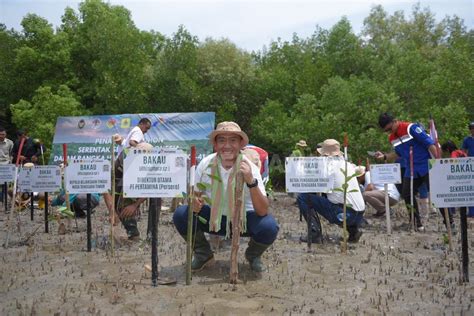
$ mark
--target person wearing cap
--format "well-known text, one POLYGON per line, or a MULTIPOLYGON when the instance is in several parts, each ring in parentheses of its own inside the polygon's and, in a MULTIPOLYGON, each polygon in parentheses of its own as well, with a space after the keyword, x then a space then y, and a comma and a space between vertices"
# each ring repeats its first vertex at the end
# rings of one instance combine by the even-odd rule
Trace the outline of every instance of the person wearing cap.
POLYGON ((470 131, 471 135, 465 137, 464 139, 461 147, 467 155, 469 157, 474 157, 474 121, 469 123, 468 127, 470 131))
MULTIPOLYGON (((359 166, 356 168, 356 172, 358 175, 358 180, 362 178, 364 188, 362 193, 364 201, 371 206, 377 211, 373 216, 380 217, 385 215, 385 197, 384 184, 373 183, 371 180, 370 171, 366 171, 366 168, 363 166, 359 166)), ((395 185, 391 183, 388 185, 389 207, 391 207, 398 203, 400 199, 400 194, 395 185)))
POLYGON ((117 145, 117 157, 121 153, 125 145, 125 139, 119 134, 117 133, 112 136, 113 138, 114 143, 117 145))
MULTIPOLYGON (((204 234, 205 232, 222 235, 229 236, 231 232, 230 225, 231 212, 236 200, 243 198, 241 223, 231 223, 241 226, 242 235, 251 237, 244 256, 250 264, 252 270, 262 272, 264 268, 260 257, 276 238, 279 228, 273 216, 269 214, 269 203, 258 167, 242 154, 241 150, 248 144, 248 137, 235 122, 220 122, 208 138, 214 147, 215 153, 207 156, 197 165, 195 177, 196 182, 204 185, 206 189, 202 192, 197 185, 193 211, 197 215, 193 217, 194 255, 192 266, 192 271, 199 271, 214 262, 214 256, 209 243, 204 234), (237 177, 239 173, 243 176, 243 196, 235 196, 237 177), (205 204, 206 199, 211 204, 205 204)), ((176 228, 181 236, 186 240, 187 228, 188 206, 184 205, 177 208, 174 214, 173 219, 176 228)))
MULTIPOLYGON (((437 150, 434 142, 419 123, 406 122, 398 120, 388 113, 382 113, 379 117, 379 127, 389 134, 389 140, 394 149, 394 152, 388 153, 376 152, 375 158, 379 160, 387 160, 392 161, 399 157, 404 158, 407 164, 404 176, 403 185, 401 194, 407 206, 411 204, 410 171, 410 147, 413 147, 413 194, 416 195, 422 185, 429 186, 429 175, 428 160, 432 158, 439 158, 437 150)), ((422 232, 424 229, 419 212, 418 202, 413 204, 416 229, 422 232)), ((450 213, 449 221, 453 227, 453 220, 450 213)), ((440 208, 444 223, 445 222, 444 215, 440 208)))
POLYGON ((28 136, 27 132, 23 130, 20 130, 17 132, 18 138, 15 142, 12 150, 13 162, 16 162, 18 155, 20 164, 31 162, 35 164, 38 164, 38 159, 41 155, 41 147, 36 144, 32 138, 28 136), (21 153, 19 153, 21 140, 25 137, 25 140, 22 148, 21 153))
MULTIPOLYGON (((314 216, 320 215, 327 219, 331 224, 335 224, 342 227, 343 223, 343 213, 344 199, 343 192, 334 190, 324 195, 320 195, 311 193, 302 193, 298 195, 297 200, 300 211, 307 222, 310 208, 315 210, 314 216)), ((346 218, 347 228, 349 235, 348 242, 358 242, 362 234, 359 228, 363 221, 363 217, 365 209, 365 205, 357 179, 354 176, 348 183, 346 206, 346 218)), ((340 150, 340 144, 337 140, 331 139, 326 139, 318 150, 319 154, 324 157, 330 157, 328 162, 329 174, 334 180, 334 188, 341 188, 345 182, 345 178, 341 169, 346 169, 346 163, 344 159, 343 154, 340 150)), ((319 218, 312 219, 311 238, 313 243, 320 243, 322 238, 319 224, 319 218)), ((355 165, 347 162, 347 176, 356 174, 355 165)), ((306 242, 305 235, 299 240, 306 242)))
POLYGON ((150 119, 146 118, 141 118, 138 124, 138 125, 133 128, 128 134, 123 143, 124 148, 136 147, 139 143, 145 142, 144 134, 151 128, 151 123, 150 119))
POLYGON ((306 151, 308 146, 305 140, 299 140, 295 145, 295 147, 292 152, 291 156, 294 157, 302 157, 307 156, 306 151))

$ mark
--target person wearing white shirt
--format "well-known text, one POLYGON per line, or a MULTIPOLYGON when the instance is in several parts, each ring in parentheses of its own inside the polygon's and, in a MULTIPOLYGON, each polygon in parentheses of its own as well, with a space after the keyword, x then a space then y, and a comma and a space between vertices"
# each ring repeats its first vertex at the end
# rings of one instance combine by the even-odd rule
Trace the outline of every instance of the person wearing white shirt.
MULTIPOLYGON (((307 222, 310 209, 314 209, 317 214, 313 214, 316 218, 318 213, 331 223, 342 227, 343 221, 343 209, 344 201, 343 192, 334 190, 324 195, 319 195, 311 193, 303 193, 298 195, 297 202, 301 213, 307 222)), ((365 209, 365 204, 356 178, 354 177, 348 182, 346 208, 346 217, 347 229, 349 233, 348 242, 358 242, 362 234, 359 227, 362 222, 365 209)), ((346 163, 340 150, 340 145, 338 141, 333 139, 326 139, 322 144, 321 148, 316 149, 322 156, 330 157, 328 164, 330 176, 334 178, 334 188, 341 188, 345 182, 345 177, 341 170, 346 168, 346 163)), ((318 227, 319 219, 312 220, 313 225, 311 235, 312 243, 321 243, 321 229, 318 227)), ((347 162, 347 176, 355 174, 355 165, 347 162)), ((304 235, 300 240, 306 242, 304 235)))
POLYGON ((125 148, 135 147, 140 143, 145 142, 144 134, 151 128, 151 123, 150 119, 146 118, 142 118, 139 122, 137 126, 136 126, 130 131, 125 139, 124 144, 125 148))
MULTIPOLYGON (((230 236, 231 231, 230 224, 236 201, 243 200, 242 208, 236 211, 241 212, 241 222, 231 225, 242 225, 241 235, 250 237, 249 245, 245 252, 245 257, 249 263, 252 270, 262 272, 264 268, 260 255, 273 243, 276 238, 279 228, 273 216, 269 214, 269 203, 258 167, 242 154, 241 150, 248 144, 248 137, 235 122, 220 122, 210 136, 210 140, 216 153, 207 156, 200 162, 196 169, 196 183, 202 185, 196 186, 196 196, 194 200, 194 222, 193 226, 194 242, 194 257, 191 265, 193 271, 201 270, 213 262, 214 258, 210 245, 203 232, 221 235, 230 236), (243 191, 237 187, 239 173, 244 177, 243 191)), ((187 228, 188 206, 184 205, 177 208, 172 219, 176 228, 181 236, 186 239, 187 228)))
MULTIPOLYGON (((385 215, 385 197, 384 184, 371 183, 370 170, 365 173, 365 179, 363 197, 365 202, 374 208, 377 212, 373 216, 380 217, 385 215)), ((389 206, 391 207, 398 203, 400 199, 400 194, 394 184, 388 184, 389 206)))

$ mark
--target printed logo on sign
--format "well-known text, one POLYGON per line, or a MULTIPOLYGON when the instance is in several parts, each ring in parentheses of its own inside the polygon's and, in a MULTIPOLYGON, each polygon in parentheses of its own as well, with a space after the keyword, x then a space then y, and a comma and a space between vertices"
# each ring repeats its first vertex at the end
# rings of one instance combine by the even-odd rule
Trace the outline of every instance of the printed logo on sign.
POLYGON ((115 127, 115 126, 117 122, 118 121, 114 118, 110 118, 107 122, 106 124, 108 128, 112 128, 115 127))
POLYGON ((86 120, 83 119, 79 120, 78 124, 78 128, 81 129, 85 126, 85 121, 86 120))
POLYGON ((130 118, 123 118, 121 121, 121 128, 125 129, 130 128, 131 120, 130 118))
POLYGON ((185 165, 184 158, 182 157, 177 157, 175 162, 175 166, 178 167, 184 167, 185 165))
POLYGON ((92 126, 94 129, 98 129, 101 125, 101 123, 102 123, 100 119, 97 118, 92 121, 92 126))

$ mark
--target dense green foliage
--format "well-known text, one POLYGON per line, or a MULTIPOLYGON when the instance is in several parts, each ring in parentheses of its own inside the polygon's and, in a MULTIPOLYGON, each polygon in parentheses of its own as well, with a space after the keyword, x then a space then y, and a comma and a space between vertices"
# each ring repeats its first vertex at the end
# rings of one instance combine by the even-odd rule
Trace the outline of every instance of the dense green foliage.
POLYGON ((317 27, 311 37, 301 38, 295 35, 291 41, 274 41, 257 53, 243 51, 227 40, 208 39, 201 41, 181 26, 170 38, 153 31, 141 31, 135 26, 128 9, 96 0, 87 0, 80 4, 78 12, 68 7, 57 30, 42 17, 32 14, 23 17, 21 32, 0 27, 0 120, 12 132, 15 126, 29 129, 32 136, 42 138, 49 149, 57 116, 64 115, 124 113, 216 111, 218 120, 235 120, 248 132, 253 143, 279 155, 288 155, 298 139, 305 139, 312 147, 327 138, 335 138, 341 141, 344 133, 349 134, 350 152, 353 160, 364 159, 366 150, 390 149, 386 137, 376 126, 379 112, 389 110, 402 119, 422 122, 426 126, 430 114, 435 119, 441 140, 452 139, 458 143, 467 132, 466 123, 474 118, 474 30, 468 30, 462 21, 453 16, 437 22, 429 10, 415 7, 408 18, 401 11, 389 16, 381 6, 374 7, 365 21, 361 34, 354 34, 349 21, 343 18, 329 30, 317 27))

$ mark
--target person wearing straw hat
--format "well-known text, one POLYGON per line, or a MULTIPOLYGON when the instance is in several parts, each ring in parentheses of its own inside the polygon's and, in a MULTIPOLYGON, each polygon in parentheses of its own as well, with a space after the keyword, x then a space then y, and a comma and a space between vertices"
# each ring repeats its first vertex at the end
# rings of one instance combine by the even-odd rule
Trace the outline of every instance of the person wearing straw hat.
MULTIPOLYGON (((344 200, 343 193, 335 190, 323 195, 319 195, 311 193, 302 193, 298 195, 297 200, 298 206, 306 221, 308 220, 308 214, 310 209, 314 209, 316 213, 327 219, 331 224, 335 224, 342 227, 343 223, 343 208, 344 200)), ((359 228, 363 221, 363 217, 365 209, 365 204, 356 178, 354 177, 348 183, 346 207, 346 219, 349 235, 348 242, 358 242, 362 234, 359 228)), ((326 157, 331 157, 328 163, 330 175, 334 180, 334 188, 341 188, 345 182, 345 178, 340 169, 345 169, 345 162, 343 154, 340 150, 340 144, 337 140, 331 139, 326 139, 322 144, 321 148, 317 149, 320 155, 326 157)), ((314 226, 311 233, 312 243, 318 243, 321 241, 321 233, 320 228, 314 226)), ((351 163, 347 163, 347 176, 355 174, 355 165, 351 163)), ((306 242, 302 236, 301 240, 306 242)), ((312 223, 317 222, 313 220, 312 223)))
MULTIPOLYGON (((258 167, 240 152, 249 142, 247 134, 241 130, 240 126, 234 122, 220 122, 208 138, 214 147, 215 152, 201 160, 196 169, 196 183, 204 184, 206 188, 203 192, 196 186, 197 196, 194 203, 193 233, 194 237, 194 257, 192 263, 192 271, 198 271, 213 263, 214 256, 209 243, 204 234, 205 232, 222 235, 229 237, 231 232, 230 225, 231 211, 237 199, 243 199, 242 210, 241 223, 231 223, 241 225, 242 236, 250 236, 250 241, 244 255, 253 271, 262 272, 264 268, 260 257, 276 238, 279 228, 273 216, 269 214, 269 203, 258 167), (238 172, 242 174, 244 181, 242 197, 235 196, 238 172), (205 204, 206 199, 211 204, 205 204)), ((188 206, 184 205, 177 208, 173 217, 174 223, 180 235, 186 240, 188 206)))
MULTIPOLYGON (((417 123, 406 122, 398 120, 388 113, 382 113, 379 117, 379 125, 382 130, 389 134, 389 140, 394 149, 394 152, 388 153, 376 152, 375 158, 381 160, 387 160, 392 161, 399 157, 404 158, 407 163, 407 167, 405 171, 402 190, 401 194, 407 206, 411 205, 412 195, 411 188, 410 148, 413 147, 413 195, 416 195, 422 185, 429 186, 429 173, 428 162, 432 157, 439 158, 437 149, 433 141, 422 126, 417 123)), ((418 203, 413 203, 415 223, 418 231, 424 231, 419 211, 418 203)), ((454 227, 453 217, 449 214, 449 223, 454 227)), ((443 210, 439 209, 446 226, 443 210)))
POLYGON ((305 140, 299 140, 295 145, 295 147, 291 155, 293 157, 303 157, 308 155, 306 153, 308 146, 305 140))
POLYGON ((119 134, 117 133, 112 136, 114 142, 117 146, 117 157, 121 153, 123 149, 125 144, 125 139, 119 134))

